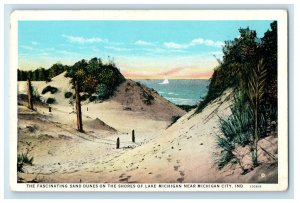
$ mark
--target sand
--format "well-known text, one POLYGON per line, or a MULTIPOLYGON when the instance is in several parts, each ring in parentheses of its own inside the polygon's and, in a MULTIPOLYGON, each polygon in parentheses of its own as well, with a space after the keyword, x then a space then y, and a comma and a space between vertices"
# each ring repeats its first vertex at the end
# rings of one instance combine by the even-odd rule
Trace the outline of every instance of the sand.
MULTIPOLYGON (((216 168, 214 154, 217 150, 216 145, 216 135, 220 133, 219 128, 219 119, 230 115, 230 106, 232 102, 231 91, 227 91, 224 95, 212 102, 199 114, 194 114, 194 110, 185 112, 163 98, 153 91, 128 79, 118 87, 113 97, 101 103, 83 102, 82 106, 84 133, 79 133, 76 129, 76 116, 71 105, 64 97, 64 92, 71 91, 69 81, 60 74, 49 83, 41 82, 33 82, 33 86, 40 91, 47 85, 55 86, 59 89, 59 93, 43 95, 43 100, 50 96, 55 98, 57 103, 52 105, 52 112, 48 113, 48 108, 42 105, 36 106, 36 111, 29 110, 24 102, 20 102, 19 108, 18 137, 18 153, 25 152, 29 149, 28 155, 35 157, 33 166, 24 166, 24 173, 18 173, 19 180, 23 182, 35 181, 40 182, 106 182, 145 183, 220 182, 277 182, 277 166, 272 159, 260 150, 260 159, 264 164, 243 176, 238 167, 228 168, 220 171, 216 168), (178 121, 169 127, 173 116, 182 116, 178 121), (131 139, 131 131, 135 129, 135 144, 131 139), (116 139, 120 137, 120 149, 116 149, 116 139), (153 98, 150 103, 145 100, 150 94, 153 98)), ((259 143, 269 152, 276 155, 277 151, 277 138, 269 137, 259 143)), ((19 82, 19 94, 26 93, 25 82, 19 82)))

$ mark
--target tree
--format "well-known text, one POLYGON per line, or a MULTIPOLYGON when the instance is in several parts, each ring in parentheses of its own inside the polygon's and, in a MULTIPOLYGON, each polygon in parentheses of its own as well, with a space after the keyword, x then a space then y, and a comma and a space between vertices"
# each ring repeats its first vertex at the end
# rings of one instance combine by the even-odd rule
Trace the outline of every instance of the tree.
POLYGON ((32 95, 32 90, 33 90, 30 79, 27 79, 27 90, 28 104, 28 108, 32 110, 33 110, 33 102, 32 98, 33 100, 32 95))
POLYGON ((40 80, 39 77, 39 70, 38 69, 32 72, 32 76, 31 80, 35 81, 39 81, 40 80))
POLYGON ((28 71, 26 81, 28 79, 32 80, 33 76, 33 71, 29 70, 31 71, 28 71))
POLYGON ((82 121, 82 116, 81 107, 80 98, 79 83, 78 81, 74 81, 75 85, 75 89, 76 101, 76 105, 77 121, 77 128, 79 132, 83 132, 82 121))
POLYGON ((85 73, 84 69, 86 68, 87 64, 88 63, 84 60, 81 60, 73 65, 73 66, 68 68, 65 76, 71 78, 71 81, 70 81, 72 85, 75 90, 76 103, 77 123, 77 129, 79 132, 83 132, 82 119, 81 105, 80 92, 82 92, 83 88, 83 82, 85 78, 85 73))
POLYGON ((38 70, 38 74, 39 76, 38 77, 40 81, 46 81, 47 77, 46 76, 46 70, 43 68, 39 68, 38 70))
POLYGON ((232 88, 235 100, 231 109, 232 114, 226 119, 220 119, 220 123, 222 135, 218 136, 218 146, 223 149, 220 154, 219 165, 221 168, 234 159, 238 163, 240 162, 233 152, 238 146, 242 146, 249 145, 252 157, 252 163, 254 168, 258 165, 257 144, 259 140, 267 135, 267 129, 271 122, 267 122, 273 119, 278 119, 271 115, 277 115, 277 23, 274 21, 271 25, 271 30, 266 31, 263 38, 257 38, 255 31, 248 28, 244 29, 239 29, 240 37, 233 39, 235 40, 225 42, 223 49, 224 56, 222 61, 214 71, 211 80, 208 93, 203 102, 201 102, 198 108, 198 112, 202 110, 208 103, 219 96, 228 88, 232 88))
POLYGON ((271 30, 269 30, 265 33, 263 38, 262 39, 262 50, 261 52, 265 59, 265 65, 268 72, 266 79, 266 83, 269 85, 266 87, 265 98, 265 102, 267 106, 270 110, 270 112, 267 119, 270 120, 277 120, 278 99, 277 92, 278 87, 277 86, 277 74, 278 64, 277 55, 278 51, 277 34, 277 21, 275 21, 271 23, 271 30))

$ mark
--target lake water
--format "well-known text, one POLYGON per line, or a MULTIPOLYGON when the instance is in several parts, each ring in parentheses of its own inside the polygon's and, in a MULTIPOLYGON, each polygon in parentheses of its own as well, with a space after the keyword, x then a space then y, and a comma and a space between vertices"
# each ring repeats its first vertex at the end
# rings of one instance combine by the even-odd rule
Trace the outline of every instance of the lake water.
POLYGON ((191 79, 179 80, 169 80, 169 84, 159 84, 163 82, 163 80, 152 79, 148 80, 134 80, 144 85, 155 90, 162 96, 173 103, 183 105, 194 105, 200 103, 198 102, 202 100, 202 98, 206 96, 208 90, 209 80, 201 79, 195 79, 189 80, 191 79))

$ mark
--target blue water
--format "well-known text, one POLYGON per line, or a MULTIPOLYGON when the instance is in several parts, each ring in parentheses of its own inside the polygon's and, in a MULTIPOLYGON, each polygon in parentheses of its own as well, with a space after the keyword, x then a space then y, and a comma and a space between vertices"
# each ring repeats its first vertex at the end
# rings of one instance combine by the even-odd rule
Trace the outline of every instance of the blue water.
POLYGON ((144 85, 155 90, 162 96, 173 103, 183 105, 194 105, 199 103, 206 95, 208 90, 209 80, 201 79, 195 79, 189 80, 191 79, 181 80, 170 80, 169 78, 169 84, 159 84, 164 80, 157 80, 152 79, 150 80, 134 80, 144 85))

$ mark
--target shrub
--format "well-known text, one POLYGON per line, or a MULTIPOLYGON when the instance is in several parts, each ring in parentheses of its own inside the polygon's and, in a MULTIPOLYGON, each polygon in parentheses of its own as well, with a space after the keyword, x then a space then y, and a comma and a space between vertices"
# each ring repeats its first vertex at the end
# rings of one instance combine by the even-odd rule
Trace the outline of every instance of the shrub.
POLYGON ((143 94, 143 100, 144 104, 149 105, 151 105, 153 100, 154 100, 154 97, 152 95, 145 92, 143 92, 142 96, 143 94))
POLYGON ((56 93, 58 90, 56 87, 52 87, 50 91, 52 95, 53 94, 56 93))
POLYGON ((33 100, 36 101, 40 101, 41 96, 40 95, 36 88, 32 87, 32 92, 33 100))
POLYGON ((175 105, 182 109, 186 111, 187 112, 191 110, 196 108, 198 106, 196 105, 175 105))
POLYGON ((51 92, 51 94, 53 94, 57 92, 59 90, 55 87, 53 87, 49 85, 47 86, 42 90, 42 94, 46 94, 47 92, 51 92))
POLYGON ((46 101, 47 104, 52 104, 56 102, 55 98, 53 98, 49 97, 46 101))
POLYGON ((83 101, 87 100, 89 97, 89 95, 87 94, 82 94, 84 95, 80 96, 80 100, 83 101))
POLYGON ((94 96, 89 97, 89 101, 92 102, 96 100, 97 98, 97 96, 96 96, 92 95, 94 96))
POLYGON ((177 116, 179 115, 175 116, 172 116, 171 118, 171 122, 167 128, 173 125, 181 116, 177 116))
POLYGON ((64 96, 66 97, 64 98, 69 98, 73 96, 73 93, 71 92, 65 92, 64 96))
MULTIPOLYGON (((231 163, 240 163, 239 158, 233 153, 235 149, 239 146, 244 147, 251 144, 254 140, 253 136, 255 132, 253 109, 249 105, 241 95, 239 98, 235 98, 234 104, 231 108, 232 114, 226 119, 220 119, 220 128, 222 135, 217 136, 217 145, 221 150, 220 154, 218 159, 216 160, 219 168, 220 169, 231 163)), ((265 129, 265 120, 261 119, 259 123, 260 133, 264 133, 265 129)))
POLYGON ((102 83, 100 83, 96 88, 96 92, 98 96, 99 99, 104 99, 108 98, 111 93, 111 91, 107 85, 102 83))
POLYGON ((23 167, 25 164, 32 165, 33 165, 33 161, 34 159, 33 157, 29 157, 27 153, 26 154, 22 153, 23 154, 18 154, 17 159, 17 171, 19 172, 23 172, 23 167))
POLYGON ((44 94, 51 91, 51 86, 47 86, 42 90, 42 94, 44 94))

